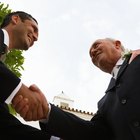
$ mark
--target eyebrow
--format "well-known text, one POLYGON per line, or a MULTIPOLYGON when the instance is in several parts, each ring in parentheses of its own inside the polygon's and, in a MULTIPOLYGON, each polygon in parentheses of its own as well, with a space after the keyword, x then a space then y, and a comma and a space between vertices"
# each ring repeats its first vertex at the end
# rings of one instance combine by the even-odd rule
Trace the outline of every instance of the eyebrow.
POLYGON ((32 23, 32 27, 33 27, 35 32, 38 32, 38 28, 34 25, 32 23))
POLYGON ((34 28, 35 32, 38 32, 38 29, 35 25, 34 28))
POLYGON ((93 48, 101 42, 99 41, 95 41, 92 46, 93 48))

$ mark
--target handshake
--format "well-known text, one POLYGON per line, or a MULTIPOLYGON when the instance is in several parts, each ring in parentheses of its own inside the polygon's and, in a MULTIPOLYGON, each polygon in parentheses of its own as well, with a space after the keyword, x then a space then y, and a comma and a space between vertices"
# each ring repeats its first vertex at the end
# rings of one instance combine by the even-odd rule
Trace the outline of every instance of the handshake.
POLYGON ((12 101, 12 105, 16 111, 18 113, 19 113, 22 118, 26 121, 34 121, 43 119, 47 119, 48 114, 50 110, 48 101, 47 100, 42 92, 36 85, 32 85, 29 87, 28 87, 23 84, 22 85, 20 89, 14 97, 12 101))

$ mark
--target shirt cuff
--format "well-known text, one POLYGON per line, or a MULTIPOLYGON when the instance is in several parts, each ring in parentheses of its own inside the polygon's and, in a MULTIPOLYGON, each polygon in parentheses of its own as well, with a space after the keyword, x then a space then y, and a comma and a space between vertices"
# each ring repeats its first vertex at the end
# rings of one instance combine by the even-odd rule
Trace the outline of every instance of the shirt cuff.
POLYGON ((10 95, 6 100, 5 102, 8 104, 10 104, 13 98, 19 90, 21 88, 22 84, 21 80, 20 83, 18 85, 13 91, 10 95))

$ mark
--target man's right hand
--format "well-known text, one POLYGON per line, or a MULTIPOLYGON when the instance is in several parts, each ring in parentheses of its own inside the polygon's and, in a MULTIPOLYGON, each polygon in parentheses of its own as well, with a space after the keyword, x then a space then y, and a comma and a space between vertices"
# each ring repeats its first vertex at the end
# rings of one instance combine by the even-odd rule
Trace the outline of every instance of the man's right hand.
POLYGON ((21 88, 17 94, 15 96, 12 101, 12 104, 15 109, 20 115, 20 116, 24 118, 24 120, 29 121, 33 121, 37 120, 46 119, 49 111, 49 106, 48 102, 40 89, 35 85, 31 85, 29 88, 27 87, 23 84, 21 88))

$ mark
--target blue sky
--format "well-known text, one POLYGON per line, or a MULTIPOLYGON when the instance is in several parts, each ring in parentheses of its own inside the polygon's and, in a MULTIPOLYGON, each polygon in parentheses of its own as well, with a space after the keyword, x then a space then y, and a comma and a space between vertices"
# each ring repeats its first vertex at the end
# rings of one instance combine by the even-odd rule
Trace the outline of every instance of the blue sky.
POLYGON ((39 24, 39 39, 29 51, 24 52, 25 60, 24 67, 25 69, 22 73, 22 81, 27 85, 33 84, 37 84, 41 88, 49 102, 53 102, 53 97, 59 94, 63 91, 64 93, 75 101, 74 106, 75 108, 87 111, 96 112, 98 100, 103 96, 106 89, 109 83, 110 75, 101 71, 93 65, 90 59, 89 54, 89 49, 93 41, 99 38, 110 37, 118 39, 124 44, 124 47, 131 49, 135 49, 140 48, 140 2, 136 0, 90 0, 31 0, 0 0, 6 4, 9 4, 9 6, 13 11, 22 10, 27 12, 34 16, 38 20, 39 24))

